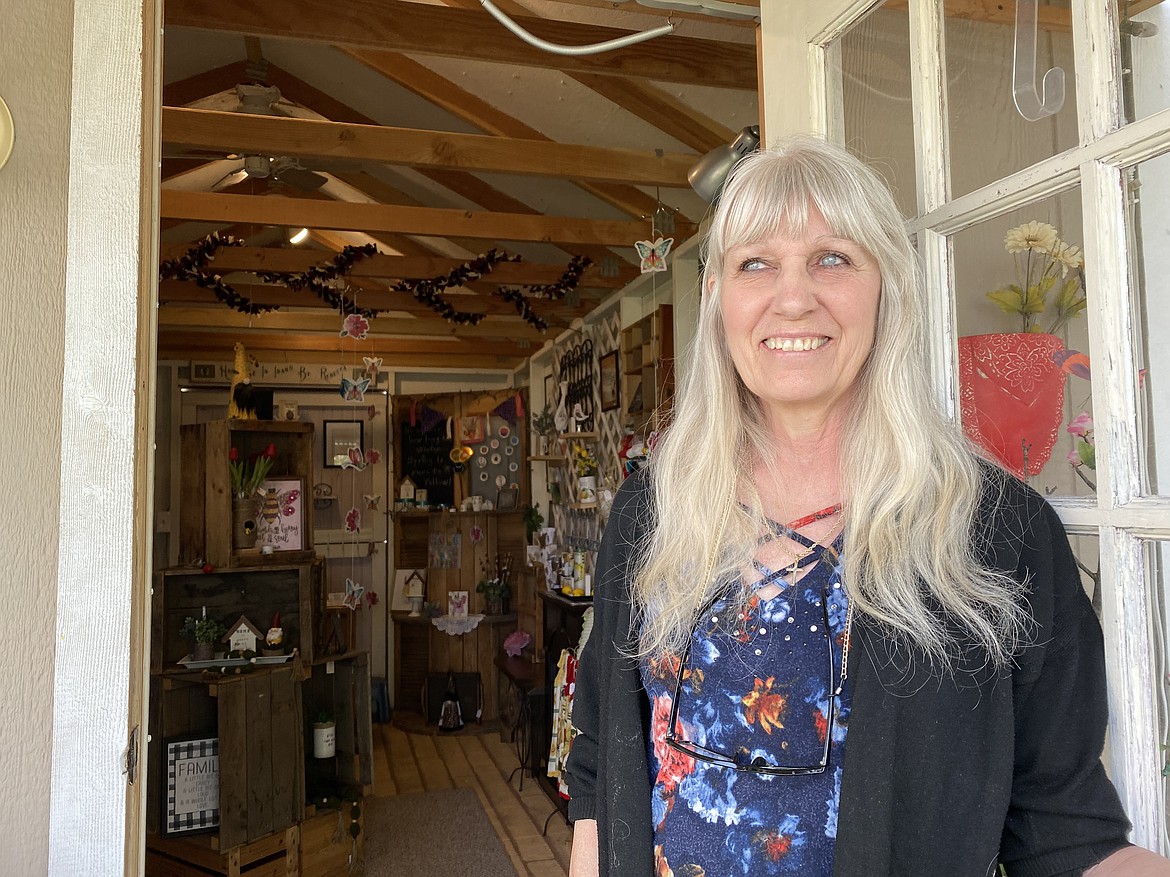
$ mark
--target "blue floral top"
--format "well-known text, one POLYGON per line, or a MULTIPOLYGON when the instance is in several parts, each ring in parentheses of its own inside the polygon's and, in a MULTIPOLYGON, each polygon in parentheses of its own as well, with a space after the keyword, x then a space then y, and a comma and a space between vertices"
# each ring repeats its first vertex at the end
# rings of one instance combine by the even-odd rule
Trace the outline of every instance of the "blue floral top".
MULTIPOLYGON (((807 558, 814 565, 801 580, 767 600, 757 591, 768 583, 783 586, 786 569, 774 571, 758 566, 761 575, 744 610, 726 614, 728 601, 720 598, 701 613, 683 673, 676 738, 697 744, 717 760, 796 767, 821 765, 829 726, 829 699, 840 682, 847 600, 841 581, 840 554, 828 549, 807 558), (832 640, 832 676, 829 669, 829 640, 825 633, 826 599, 832 640)), ((790 874, 831 876, 844 749, 850 706, 848 685, 841 691, 833 723, 827 769, 816 775, 775 775, 740 771, 685 755, 665 743, 680 657, 669 656, 664 660, 643 661, 640 674, 652 706, 652 727, 648 746, 655 841, 656 874, 683 877, 790 874)))

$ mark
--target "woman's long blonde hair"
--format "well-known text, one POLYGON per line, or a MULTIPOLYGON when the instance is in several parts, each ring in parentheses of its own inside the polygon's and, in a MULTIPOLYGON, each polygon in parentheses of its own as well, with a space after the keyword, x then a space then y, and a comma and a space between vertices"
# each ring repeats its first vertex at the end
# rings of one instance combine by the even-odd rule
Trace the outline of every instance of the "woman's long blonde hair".
POLYGON ((890 191, 874 171, 840 147, 803 135, 743 159, 722 191, 703 250, 702 298, 696 334, 684 362, 672 423, 654 453, 651 469, 657 518, 633 563, 633 594, 640 637, 636 653, 643 658, 682 648, 698 605, 713 595, 718 584, 751 564, 765 520, 753 486, 739 481, 749 459, 771 460, 776 452, 758 399, 739 378, 726 345, 720 302, 724 256, 731 247, 762 240, 782 229, 800 235, 813 204, 836 235, 855 241, 876 258, 883 279, 874 347, 859 377, 841 440, 839 466, 845 512, 844 582, 855 608, 890 635, 941 664, 953 666, 963 646, 975 645, 995 665, 1003 666, 1023 642, 1026 622, 1020 583, 980 564, 975 523, 989 468, 981 464, 958 426, 939 412, 925 366, 924 297, 917 263, 890 191), (721 540, 718 534, 727 499, 737 488, 747 507, 733 502, 721 540), (715 551, 714 576, 699 581, 715 551))

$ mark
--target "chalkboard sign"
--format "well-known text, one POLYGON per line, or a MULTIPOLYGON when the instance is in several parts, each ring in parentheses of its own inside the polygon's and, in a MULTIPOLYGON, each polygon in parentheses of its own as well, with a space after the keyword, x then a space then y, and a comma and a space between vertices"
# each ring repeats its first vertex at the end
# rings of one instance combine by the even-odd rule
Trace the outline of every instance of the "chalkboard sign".
POLYGON ((451 506, 454 501, 454 473, 449 455, 453 441, 448 437, 442 423, 434 426, 429 432, 424 430, 421 422, 413 426, 405 421, 400 424, 401 471, 399 477, 409 476, 417 487, 427 490, 427 503, 432 506, 440 505, 451 506))

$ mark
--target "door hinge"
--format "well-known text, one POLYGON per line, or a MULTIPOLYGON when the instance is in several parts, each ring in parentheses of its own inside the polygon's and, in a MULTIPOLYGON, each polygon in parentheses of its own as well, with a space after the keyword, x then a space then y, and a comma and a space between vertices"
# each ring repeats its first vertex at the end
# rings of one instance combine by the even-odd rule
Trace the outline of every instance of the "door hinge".
POLYGON ((140 727, 136 725, 131 732, 125 756, 125 767, 124 772, 130 785, 134 785, 137 779, 139 764, 139 747, 140 727))

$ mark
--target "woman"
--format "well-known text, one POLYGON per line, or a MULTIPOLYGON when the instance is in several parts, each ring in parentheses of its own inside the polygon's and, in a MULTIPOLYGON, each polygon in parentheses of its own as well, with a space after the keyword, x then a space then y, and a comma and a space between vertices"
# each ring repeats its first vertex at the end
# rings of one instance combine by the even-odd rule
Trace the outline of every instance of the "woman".
POLYGON ((1126 846, 1127 820, 1100 763, 1106 716, 1101 635, 1059 520, 1036 493, 976 457, 957 427, 937 412, 923 363, 925 313, 913 255, 892 197, 875 173, 843 150, 813 139, 800 138, 743 160, 721 195, 707 241, 698 329, 672 422, 648 471, 626 482, 615 503, 598 561, 595 629, 581 655, 572 719, 577 731, 567 768, 574 841, 571 875, 660 875, 988 875, 1002 862, 1009 875, 1148 873, 1127 868, 1135 857, 1162 875, 1164 860, 1126 846))

